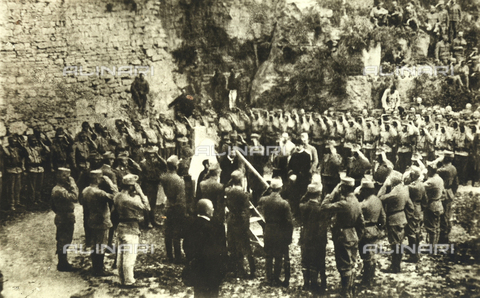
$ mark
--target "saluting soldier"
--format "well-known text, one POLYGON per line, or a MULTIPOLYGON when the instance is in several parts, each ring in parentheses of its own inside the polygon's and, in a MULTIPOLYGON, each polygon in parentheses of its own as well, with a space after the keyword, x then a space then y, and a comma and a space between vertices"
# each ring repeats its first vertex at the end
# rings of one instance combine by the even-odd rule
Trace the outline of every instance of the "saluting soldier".
POLYGON ((445 244, 449 243, 449 234, 451 230, 452 225, 450 221, 452 216, 452 204, 459 185, 458 181, 457 170, 452 164, 454 153, 451 151, 445 150, 443 159, 441 159, 442 165, 437 171, 437 174, 443 179, 444 183, 444 187, 445 191, 442 197, 442 203, 444 212, 441 216, 440 223, 440 228, 439 243, 445 244))
POLYGON ((407 224, 405 227, 405 234, 409 242, 409 247, 414 248, 415 252, 409 257, 409 261, 414 262, 418 262, 419 260, 418 249, 421 238, 421 230, 423 223, 423 215, 421 203, 425 195, 425 188, 423 182, 421 170, 418 166, 411 166, 409 172, 409 176, 405 181, 408 186, 410 198, 413 204, 413 209, 406 208, 405 211, 407 220, 407 224))
POLYGON ((426 196, 422 202, 422 206, 424 207, 424 223, 428 236, 427 244, 428 243, 433 245, 438 243, 440 232, 440 218, 444 211, 441 200, 444 189, 444 181, 437 173, 437 161, 433 161, 431 162, 427 162, 428 177, 424 184, 426 196))
POLYGON ((378 194, 384 205, 387 218, 387 230, 389 243, 394 251, 392 255, 392 261, 390 269, 390 272, 395 273, 401 273, 401 262, 403 255, 399 249, 397 251, 397 246, 402 244, 405 235, 404 228, 407 223, 405 212, 405 207, 413 209, 413 207, 409 195, 408 187, 403 184, 402 179, 402 174, 396 171, 392 171, 378 194))
POLYGON ((300 207, 301 215, 301 222, 302 226, 299 243, 301 247, 302 265, 304 284, 303 289, 311 291, 315 293, 320 293, 325 292, 327 286, 326 267, 325 259, 326 257, 327 233, 330 222, 330 216, 329 212, 321 211, 322 195, 322 189, 321 185, 315 184, 309 184, 307 188, 307 192, 301 201, 300 207), (318 285, 318 276, 320 273, 321 283, 320 288, 318 285))
POLYGON ((331 215, 335 215, 332 231, 332 235, 335 249, 335 255, 336 265, 341 277, 341 295, 347 297, 352 297, 354 292, 353 287, 355 275, 354 270, 358 248, 358 241, 363 237, 364 229, 364 220, 361 208, 356 197, 353 192, 354 190, 355 180, 350 177, 345 177, 329 196, 326 197, 321 206, 321 210, 331 211, 331 215))
POLYGON ((281 197, 280 192, 283 185, 280 178, 272 179, 270 187, 272 191, 270 195, 262 197, 259 202, 259 209, 263 214, 265 221, 264 237, 265 241, 265 245, 264 249, 266 254, 266 273, 267 281, 273 285, 282 285, 288 288, 290 277, 290 263, 289 246, 292 242, 293 226, 293 222, 292 215, 289 203, 281 197), (280 280, 280 276, 283 260, 283 264, 285 277, 283 283, 280 280), (274 268, 272 276, 272 269, 274 259, 274 268))
POLYGON ((40 140, 36 136, 32 135, 28 138, 29 145, 25 148, 28 154, 26 161, 26 167, 28 175, 28 188, 31 202, 38 204, 41 197, 41 192, 43 188, 44 174, 45 171, 43 166, 46 159, 46 155, 50 153, 50 149, 40 140))
POLYGON ((325 148, 323 160, 322 159, 320 167, 321 169, 321 175, 323 187, 323 195, 330 194, 333 190, 340 182, 340 168, 342 164, 342 157, 338 154, 336 149, 333 143, 328 143, 325 148))
POLYGON ((56 235, 57 246, 56 251, 58 258, 57 270, 69 272, 76 270, 69 264, 66 250, 64 253, 64 246, 72 243, 75 221, 74 211, 78 196, 78 189, 73 178, 70 175, 70 169, 61 167, 57 169, 57 185, 52 189, 51 202, 52 209, 55 214, 55 218, 54 222, 57 228, 56 235))
POLYGON ((367 286, 371 286, 375 276, 376 262, 376 255, 370 251, 366 250, 366 245, 376 244, 381 235, 381 229, 384 229, 386 222, 386 215, 380 199, 376 196, 376 192, 374 182, 364 178, 361 182, 360 192, 357 196, 359 200, 365 222, 365 232, 359 243, 359 249, 360 255, 363 260, 363 276, 362 283, 367 286))

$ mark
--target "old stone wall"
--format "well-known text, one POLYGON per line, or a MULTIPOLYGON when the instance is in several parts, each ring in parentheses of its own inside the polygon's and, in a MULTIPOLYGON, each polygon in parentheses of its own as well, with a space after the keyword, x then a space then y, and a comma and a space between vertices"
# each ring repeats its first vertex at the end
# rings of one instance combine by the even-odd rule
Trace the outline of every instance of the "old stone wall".
MULTIPOLYGON (((38 128, 43 131, 51 131, 59 124, 66 124, 76 128, 81 121, 100 121, 125 115, 134 108, 129 89, 135 75, 135 66, 139 66, 138 71, 149 69, 146 77, 150 84, 152 104, 156 110, 164 109, 167 103, 180 93, 178 88, 185 84, 185 78, 174 74, 176 66, 170 53, 183 41, 178 36, 175 21, 166 26, 161 21, 159 1, 151 1, 138 4, 137 13, 120 1, 113 1, 111 9, 107 8, 107 2, 96 0, 52 0, 24 1, 2 0, 0 4, 1 17, 0 22, 1 55, 0 60, 0 103, 2 122, 21 133, 26 125, 38 128), (132 66, 124 69, 127 73, 118 76, 118 69, 122 66, 132 66)), ((174 19, 175 11, 171 10, 170 19, 174 19)), ((168 14, 168 11, 163 11, 162 15, 168 14)))

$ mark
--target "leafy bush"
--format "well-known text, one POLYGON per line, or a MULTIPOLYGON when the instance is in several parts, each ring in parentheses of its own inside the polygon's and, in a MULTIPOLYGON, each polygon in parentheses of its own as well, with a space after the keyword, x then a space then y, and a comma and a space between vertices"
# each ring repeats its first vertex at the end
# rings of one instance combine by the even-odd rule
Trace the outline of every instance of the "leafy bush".
POLYGON ((458 194, 454 202, 454 207, 456 219, 457 223, 461 225, 470 235, 474 236, 478 236, 480 231, 480 194, 471 192, 466 192, 458 194))

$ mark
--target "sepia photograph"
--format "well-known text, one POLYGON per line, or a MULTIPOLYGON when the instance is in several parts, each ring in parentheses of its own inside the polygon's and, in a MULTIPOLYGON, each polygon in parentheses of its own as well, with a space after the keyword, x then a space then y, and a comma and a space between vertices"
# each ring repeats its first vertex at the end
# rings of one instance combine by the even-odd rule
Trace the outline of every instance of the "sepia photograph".
POLYGON ((177 298, 370 297, 410 298, 417 297, 480 297, 480 51, 480 0, 0 0, 0 298, 46 298, 173 297, 177 298))

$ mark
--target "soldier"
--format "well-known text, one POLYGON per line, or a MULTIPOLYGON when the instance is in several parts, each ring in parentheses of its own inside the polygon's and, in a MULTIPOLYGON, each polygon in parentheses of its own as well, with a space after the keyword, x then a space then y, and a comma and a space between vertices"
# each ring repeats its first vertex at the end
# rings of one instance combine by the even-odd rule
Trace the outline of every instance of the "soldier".
POLYGON ((406 208, 405 211, 407 221, 407 225, 405 227, 405 235, 409 242, 409 247, 414 249, 414 253, 411 254, 408 261, 415 263, 419 261, 418 248, 420 244, 421 236, 421 229, 423 224, 422 201, 426 195, 422 177, 421 169, 415 166, 411 166, 409 172, 409 177, 407 177, 406 182, 408 186, 410 198, 414 208, 410 209, 406 208))
POLYGON ((168 261, 175 261, 180 264, 182 258, 182 254, 180 244, 180 240, 182 236, 183 228, 185 221, 186 212, 185 189, 185 185, 184 181, 177 173, 179 162, 177 155, 172 155, 167 160, 167 173, 162 176, 160 180, 167 198, 165 216, 166 214, 165 231, 165 244, 168 261), (175 259, 174 258, 173 251, 175 254, 175 259))
POLYGON ((327 233, 330 222, 329 212, 322 212, 320 208, 322 201, 322 189, 321 185, 315 184, 309 184, 307 188, 307 192, 301 201, 300 205, 302 229, 299 243, 301 247, 302 261, 302 267, 304 282, 303 289, 321 293, 325 292, 327 284, 325 257, 326 258, 327 233), (318 286, 318 276, 320 272, 321 286, 318 286))
POLYGON ((378 129, 375 125, 372 118, 368 118, 364 121, 362 121, 363 127, 363 152, 370 162, 372 165, 375 159, 376 144, 378 137, 379 134, 378 129))
POLYGON ((359 242, 359 249, 360 255, 363 260, 363 276, 362 283, 366 286, 371 286, 375 275, 376 261, 375 254, 369 251, 366 251, 366 245, 376 244, 381 235, 381 229, 383 229, 386 223, 386 216, 380 199, 376 196, 376 192, 374 182, 364 178, 361 182, 360 192, 357 196, 360 204, 365 222, 365 233, 359 242))
POLYGON ((73 178, 70 175, 70 169, 61 167, 57 169, 57 185, 53 188, 51 196, 51 205, 55 215, 55 219, 54 221, 57 228, 56 236, 57 246, 56 253, 58 256, 58 261, 57 270, 66 272, 75 271, 75 269, 69 264, 66 251, 64 251, 64 246, 72 243, 75 221, 74 210, 78 195, 78 189, 73 178))
POLYGON ((457 130, 455 130, 453 137, 453 149, 455 154, 454 161, 454 165, 458 172, 458 180, 461 185, 466 185, 469 178, 467 175, 467 165, 469 158, 470 145, 473 141, 474 136, 467 131, 464 123, 460 123, 457 130))
POLYGON ((273 167, 273 171, 272 178, 281 177, 283 183, 286 183, 288 176, 288 160, 295 148, 295 143, 291 142, 289 136, 287 132, 283 132, 281 137, 278 141, 278 148, 276 152, 274 152, 271 156, 273 167))
POLYGON ((24 147, 21 146, 18 140, 18 135, 8 137, 8 141, 9 145, 8 147, 2 144, 2 148, 4 153, 5 159, 5 167, 6 175, 5 180, 7 196, 9 199, 8 203, 11 211, 15 211, 15 207, 24 207, 20 201, 20 194, 22 186, 22 174, 25 170, 25 159, 28 155, 24 147))
POLYGON ((394 170, 388 177, 385 183, 378 193, 379 198, 381 199, 385 207, 385 211, 387 216, 387 225, 388 239, 391 246, 394 251, 392 255, 392 262, 389 271, 392 273, 401 273, 401 262, 403 254, 397 247, 402 244, 405 235, 404 228, 407 223, 405 212, 405 208, 415 209, 414 208, 409 197, 409 192, 408 187, 403 184, 402 179, 402 174, 394 170))
POLYGON ((146 224, 148 227, 155 226, 159 225, 155 218, 155 214, 156 210, 157 202, 158 189, 161 177, 167 171, 167 167, 166 162, 163 158, 159 156, 158 152, 158 148, 154 146, 155 147, 148 147, 146 150, 145 159, 141 161, 140 165, 142 169, 141 175, 142 179, 142 188, 149 201, 150 205, 150 212, 146 218, 146 224))
POLYGON ((360 145, 355 145, 355 147, 347 151, 352 155, 347 158, 347 165, 346 172, 347 176, 351 177, 355 179, 355 186, 357 187, 361 185, 361 180, 364 176, 367 171, 371 169, 371 165, 369 161, 365 156, 360 150, 360 145))
POLYGON ((324 153, 324 157, 322 161, 320 166, 321 170, 321 175, 323 187, 323 194, 324 196, 331 193, 336 186, 340 183, 340 169, 342 162, 342 157, 338 154, 336 149, 333 143, 327 143, 324 153))
POLYGON ((428 161, 432 161, 435 157, 434 150, 434 138, 430 133, 427 128, 427 127, 423 125, 419 127, 419 133, 416 140, 415 145, 415 152, 420 154, 424 160, 428 161))
MULTIPOLYGON (((139 220, 142 216, 144 211, 148 211, 150 209, 148 203, 145 199, 142 199, 140 185, 137 183, 138 175, 128 174, 123 177, 122 184, 125 188, 119 193, 115 195, 114 199, 115 208, 119 216, 119 222, 117 230, 118 245, 132 245, 139 244, 139 236, 141 233, 139 227, 139 220)), ((134 276, 134 267, 137 255, 137 253, 132 251, 126 251, 124 249, 119 251, 118 256, 118 267, 120 279, 123 286, 129 288, 143 286, 136 282, 134 276)), ((129 249, 134 250, 131 246, 129 249)))
POLYGON ((437 160, 432 162, 427 162, 428 177, 424 184, 426 195, 422 201, 422 205, 424 209, 424 223, 428 236, 427 244, 428 243, 433 245, 438 243, 440 232, 440 218, 444 211, 441 201, 442 195, 444 191, 444 181, 437 173, 437 160))
POLYGON ((140 120, 134 120, 132 123, 133 128, 127 128, 128 135, 127 139, 129 146, 132 159, 136 162, 140 162, 143 158, 143 147, 146 143, 146 135, 141 124, 140 120))
POLYGON ((435 49, 435 53, 436 63, 443 63, 443 66, 447 66, 451 55, 450 50, 450 44, 448 41, 448 35, 443 33, 442 38, 439 42, 437 42, 435 49))
POLYGON ((176 131, 174 120, 169 118, 170 119, 167 119, 164 126, 162 126, 161 131, 164 141, 165 151, 164 158, 167 159, 171 156, 175 154, 176 149, 175 134, 175 129, 176 131))
POLYGON ((94 170, 90 172, 90 177, 91 181, 89 186, 84 189, 82 194, 81 203, 87 208, 88 212, 87 224, 90 229, 91 243, 95 251, 91 255, 93 272, 96 277, 105 276, 109 276, 113 274, 105 270, 104 265, 104 253, 101 245, 108 245, 108 231, 112 226, 109 204, 113 198, 113 194, 110 194, 105 191, 100 189, 99 186, 103 176, 102 170, 94 170))
POLYGON ((288 288, 290 277, 290 265, 289 246, 292 242, 293 226, 293 221, 290 207, 287 201, 283 199, 279 193, 282 187, 282 183, 281 179, 276 178, 271 181, 270 187, 272 191, 270 195, 262 197, 259 202, 259 209, 263 214, 265 220, 264 237, 265 241, 266 265, 265 264, 267 281, 273 285, 282 285, 288 288), (280 280, 280 276, 282 263, 283 258, 284 271, 285 277, 283 283, 280 280), (275 259, 274 265, 273 276, 272 272, 273 259, 275 259))
POLYGON ((140 174, 142 170, 141 166, 135 162, 135 161, 124 154, 121 154, 117 156, 117 166, 114 170, 116 177, 117 182, 120 189, 123 187, 121 183, 122 180, 124 176, 131 173, 132 174, 140 174))
POLYGON ((441 158, 442 166, 437 170, 437 174, 443 179, 444 183, 444 193, 442 197, 442 203, 444 212, 441 216, 440 223, 440 228, 439 243, 445 244, 449 244, 449 235, 452 226, 451 222, 452 212, 452 204, 459 185, 458 182, 457 169, 452 164, 453 157, 454 155, 452 151, 448 151, 444 151, 444 156, 442 160, 441 158))
POLYGON ((404 173, 408 165, 410 164, 412 155, 412 149, 415 145, 416 135, 414 126, 404 120, 402 123, 402 130, 398 133, 399 145, 397 153, 397 161, 395 167, 396 170, 402 173, 404 173))
POLYGON ((305 150, 310 156, 310 175, 317 172, 317 168, 319 163, 317 151, 315 147, 309 144, 309 136, 307 132, 302 132, 301 135, 301 140, 303 144, 303 146, 305 150))
POLYGON ((236 151, 231 148, 229 148, 227 153, 220 157, 219 163, 221 170, 220 179, 220 183, 226 185, 229 180, 230 180, 231 176, 231 175, 234 171, 239 169, 242 168, 241 161, 240 163, 239 157, 235 156, 237 155, 236 151))
POLYGON ((81 193, 88 184, 88 177, 90 169, 90 164, 89 159, 92 149, 97 150, 96 145, 88 136, 86 132, 83 131, 78 134, 78 140, 73 144, 72 151, 72 165, 77 177, 76 183, 81 193))
POLYGON ((448 22, 449 20, 448 29, 448 34, 451 42, 452 41, 457 37, 457 35, 458 25, 462 18, 462 10, 459 4, 455 3, 458 1, 454 0, 450 0, 448 4, 447 3, 448 11, 448 22))
POLYGON ((225 194, 224 185, 218 182, 221 170, 218 164, 215 164, 210 167, 207 175, 205 180, 200 183, 199 187, 201 190, 202 198, 207 198, 213 203, 214 209, 212 220, 215 220, 223 224, 225 220, 225 194))
POLYGON ((327 196, 321 205, 321 209, 332 213, 330 215, 335 215, 334 224, 332 230, 332 236, 334 244, 336 265, 341 277, 341 295, 347 297, 352 297, 354 291, 353 287, 355 275, 354 270, 358 248, 358 241, 363 237, 364 229, 364 221, 361 208, 356 197, 353 193, 355 181, 352 177, 345 177, 329 196, 327 196))
POLYGON ((60 167, 69 167, 69 163, 70 159, 69 157, 71 153, 71 147, 73 143, 73 139, 70 135, 66 134, 63 128, 57 128, 51 147, 51 160, 52 166, 51 164, 52 169, 56 170, 60 167))
POLYGON ((25 148, 28 154, 26 161, 26 166, 28 178, 28 192, 31 200, 34 204, 38 204, 41 197, 41 192, 43 188, 44 172, 45 171, 43 166, 46 159, 46 155, 50 153, 50 149, 40 140, 35 136, 31 135, 28 139, 29 145, 25 148))
POLYGON ((149 84, 145 79, 145 77, 143 73, 139 73, 141 74, 137 77, 135 79, 131 86, 130 90, 132 95, 132 98, 134 101, 138 106, 141 114, 145 113, 146 105, 147 107, 148 98, 147 96, 150 90, 149 89, 149 84))
POLYGON ((307 187, 310 182, 311 176, 311 156, 305 149, 303 141, 298 139, 294 141, 296 148, 292 154, 288 166, 289 171, 288 173, 289 177, 295 176, 293 187, 295 190, 292 197, 288 198, 293 212, 295 216, 299 216, 299 205, 301 197, 306 193, 307 187))
MULTIPOLYGON (((253 144, 249 148, 248 157, 251 164, 259 174, 263 177, 264 173, 264 168, 268 157, 266 156, 265 147, 262 146, 259 141, 260 136, 257 134, 252 134, 250 137, 253 144)), ((250 170, 248 170, 247 175, 248 186, 252 191, 252 203, 256 206, 262 194, 265 189, 263 184, 255 174, 250 170)))
POLYGON ((243 190, 242 181, 244 177, 243 172, 236 170, 231 174, 231 178, 225 191, 226 205, 230 212, 227 219, 227 235, 228 249, 234 272, 236 276, 245 276, 245 269, 243 263, 245 254, 249 262, 250 272, 249 278, 255 278, 255 262, 252 250, 250 245, 249 232, 249 211, 251 195, 243 190))

